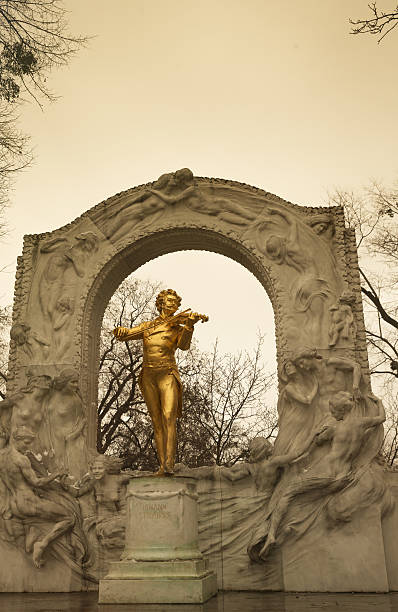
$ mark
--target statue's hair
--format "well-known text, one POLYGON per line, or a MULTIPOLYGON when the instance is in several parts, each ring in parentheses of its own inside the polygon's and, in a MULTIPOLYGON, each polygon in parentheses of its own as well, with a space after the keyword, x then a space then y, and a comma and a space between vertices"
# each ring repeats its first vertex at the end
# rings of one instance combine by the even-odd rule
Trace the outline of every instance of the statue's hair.
POLYGON ((329 399, 329 406, 332 407, 350 406, 350 410, 353 402, 353 398, 352 393, 345 391, 340 391, 335 394, 329 399))
POLYGON ((95 233, 91 231, 86 231, 88 232, 83 232, 75 236, 76 240, 83 242, 88 247, 90 251, 97 251, 98 249, 99 238, 98 237, 95 233))
POLYGON ((97 454, 89 463, 90 468, 95 462, 100 461, 103 463, 106 472, 110 474, 118 474, 123 466, 123 459, 118 457, 101 454, 97 454))
POLYGON ((341 294, 339 300, 339 301, 343 301, 351 304, 354 303, 355 303, 355 297, 353 293, 348 289, 345 289, 341 294))
POLYGON ((307 223, 311 226, 322 223, 329 224, 331 224, 333 221, 329 214, 324 213, 320 213, 318 214, 313 215, 305 222, 307 223))
POLYGON ((186 184, 192 183, 194 178, 193 175, 192 171, 188 168, 183 168, 181 169, 180 169, 175 172, 175 176, 176 178, 180 183, 183 182, 186 184))
POLYGON ((257 437, 252 439, 249 443, 250 459, 253 462, 257 462, 262 460, 266 457, 272 454, 273 450, 273 446, 271 442, 267 439, 263 437, 257 437))
POLYGON ((279 375, 282 381, 284 382, 288 382, 290 377, 287 373, 286 370, 288 363, 292 364, 294 368, 296 368, 296 364, 292 361, 294 360, 288 358, 284 360, 279 370, 279 375))
POLYGON ((322 359, 322 358, 317 352, 316 348, 299 348, 294 354, 292 358, 292 362, 296 365, 298 360, 304 358, 309 358, 322 359))
POLYGON ((163 306, 163 303, 167 296, 168 295, 170 294, 177 298, 178 303, 178 307, 180 306, 182 299, 176 292, 175 290, 171 289, 165 289, 167 290, 162 290, 158 295, 156 299, 156 308, 160 313, 163 306))
POLYGON ((36 388, 46 389, 50 389, 52 385, 52 377, 48 375, 42 374, 35 374, 28 372, 28 379, 25 388, 20 390, 24 392, 29 392, 36 388))
POLYGON ((14 430, 12 434, 12 438, 17 440, 20 439, 25 439, 27 438, 33 440, 36 438, 36 434, 31 431, 30 429, 25 426, 19 426, 14 430))
POLYGON ((26 335, 29 330, 30 330, 30 326, 20 323, 15 323, 12 327, 10 331, 10 335, 11 339, 18 342, 22 334, 24 341, 26 341, 26 335))
POLYGON ((53 386, 55 390, 60 390, 64 388, 67 383, 75 378, 78 378, 78 373, 75 369, 71 368, 67 368, 62 370, 58 376, 54 378, 53 386))
POLYGON ((265 248, 267 255, 270 259, 283 261, 286 255, 286 239, 278 235, 272 235, 266 240, 265 248))

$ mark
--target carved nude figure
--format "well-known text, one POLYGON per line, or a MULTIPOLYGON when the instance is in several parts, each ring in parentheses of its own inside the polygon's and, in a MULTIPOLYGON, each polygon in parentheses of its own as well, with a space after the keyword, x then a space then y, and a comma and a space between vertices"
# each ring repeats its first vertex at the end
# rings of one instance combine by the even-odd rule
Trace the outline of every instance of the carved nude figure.
POLYGON ((179 475, 188 475, 199 479, 204 478, 215 480, 220 477, 229 481, 233 482, 252 476, 256 491, 270 497, 281 474, 281 469, 298 458, 301 452, 294 452, 283 455, 276 456, 274 453, 274 448, 271 442, 265 438, 261 437, 256 437, 249 442, 249 458, 248 462, 237 463, 231 467, 221 466, 206 466, 195 468, 188 468, 181 463, 176 466, 179 475))
POLYGON ((334 304, 329 308, 330 314, 329 337, 329 346, 333 347, 340 344, 342 342, 353 341, 356 335, 356 326, 352 310, 352 306, 355 301, 354 295, 349 291, 344 291, 341 295, 338 302, 334 304))
POLYGON ((46 427, 49 440, 48 444, 52 451, 56 466, 71 475, 77 480, 87 473, 88 465, 86 434, 86 428, 87 424, 83 402, 79 389, 79 380, 78 373, 72 369, 65 369, 53 380, 53 389, 47 405, 47 420, 46 427))
POLYGON ((80 497, 88 493, 92 493, 95 501, 95 516, 86 518, 85 523, 87 530, 96 527, 96 534, 103 544, 109 548, 120 547, 124 545, 124 535, 126 519, 126 486, 133 474, 121 473, 122 460, 116 457, 104 455, 97 455, 90 464, 90 473, 74 486, 67 485, 64 478, 62 484, 73 496, 80 497))
POLYGON ((271 513, 268 535, 259 554, 260 558, 265 558, 270 548, 276 541, 278 530, 287 512, 289 506, 295 498, 315 489, 320 489, 324 495, 338 491, 345 487, 349 482, 353 463, 360 452, 367 434, 369 430, 385 422, 385 413, 382 403, 378 399, 378 415, 373 417, 360 417, 352 415, 353 399, 351 393, 340 391, 330 399, 330 412, 335 421, 321 430, 315 437, 315 443, 319 445, 327 441, 331 442, 330 450, 324 454, 322 458, 308 469, 300 480, 293 482, 286 490, 271 513))
POLYGON ((314 401, 317 412, 315 419, 315 425, 321 421, 329 412, 329 399, 340 391, 348 391, 352 393, 357 400, 361 395, 359 387, 361 378, 361 368, 358 363, 350 359, 339 357, 322 358, 315 349, 301 349, 294 355, 293 362, 299 370, 306 374, 312 373, 318 380, 318 393, 314 401))
POLYGON ((139 225, 142 229, 161 217, 165 209, 167 204, 173 205, 184 199, 194 191, 193 178, 192 172, 189 169, 185 168, 173 173, 167 173, 160 176, 152 187, 147 188, 134 198, 115 208, 107 217, 107 222, 104 228, 107 235, 115 240, 121 239, 131 231, 131 226, 139 225))
MULTIPOLYGON (((9 519, 12 515, 23 522, 39 521, 54 523, 53 527, 37 541, 27 536, 26 543, 26 552, 32 552, 33 562, 37 567, 41 567, 43 563, 43 554, 51 542, 72 529, 74 524, 74 516, 67 513, 66 508, 49 500, 41 498, 34 490, 44 488, 56 479, 61 477, 62 473, 54 473, 45 477, 38 477, 32 469, 30 461, 25 455, 35 438, 35 434, 25 427, 21 425, 13 431, 9 445, 0 452, 0 477, 7 491, 6 505, 2 513, 9 519)), ((36 535, 35 531, 30 531, 30 535, 36 535)))
POLYGON ((274 489, 281 475, 281 469, 285 467, 298 458, 302 451, 295 451, 282 455, 275 455, 274 447, 266 438, 258 437, 252 440, 249 445, 249 462, 236 464, 230 468, 224 467, 220 467, 220 475, 225 478, 231 481, 235 481, 250 475, 253 479, 257 491, 271 496, 274 489))

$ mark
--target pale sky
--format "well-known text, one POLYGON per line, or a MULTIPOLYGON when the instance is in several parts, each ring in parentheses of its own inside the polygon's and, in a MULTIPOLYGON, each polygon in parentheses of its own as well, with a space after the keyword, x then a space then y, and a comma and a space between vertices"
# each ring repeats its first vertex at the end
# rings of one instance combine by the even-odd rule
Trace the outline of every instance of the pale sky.
MULTIPOLYGON (((30 135, 35 151, 35 165, 18 176, 8 213, 11 232, 0 246, 0 259, 7 272, 0 275, 0 298, 2 305, 12 301, 16 257, 21 253, 23 234, 50 231, 69 222, 94 205, 120 191, 157 178, 162 173, 189 166, 196 176, 213 176, 240 181, 263 188, 297 204, 316 206, 327 203, 327 193, 337 186, 357 190, 374 177, 389 184, 397 177, 398 107, 396 68, 398 33, 394 32, 378 45, 375 36, 350 36, 348 18, 367 16, 367 0, 308 0, 276 2, 269 0, 118 0, 71 0, 65 3, 70 12, 71 31, 94 37, 72 60, 69 66, 53 72, 48 82, 60 100, 41 109, 32 104, 21 107, 21 129, 30 135)), ((188 306, 210 315, 212 322, 197 328, 207 343, 217 334, 226 351, 253 345, 258 327, 273 334, 268 297, 255 278, 233 261, 198 253, 168 256, 147 264, 138 275, 159 279, 179 292, 188 306)), ((380 2, 381 7, 391 8, 395 2, 380 2)))

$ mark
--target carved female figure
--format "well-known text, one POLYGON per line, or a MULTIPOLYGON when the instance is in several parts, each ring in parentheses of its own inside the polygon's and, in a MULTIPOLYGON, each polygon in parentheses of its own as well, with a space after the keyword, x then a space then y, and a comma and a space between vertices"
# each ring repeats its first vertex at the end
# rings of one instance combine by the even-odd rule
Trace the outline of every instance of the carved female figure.
POLYGON ((301 449, 305 443, 314 425, 315 413, 313 402, 318 390, 318 381, 313 371, 303 371, 297 368, 295 364, 292 360, 287 360, 283 365, 281 373, 281 379, 287 383, 282 390, 278 398, 279 432, 274 445, 274 454, 279 455, 301 449))
POLYGON ((52 338, 55 347, 58 352, 64 350, 70 344, 70 339, 66 332, 66 328, 69 322, 74 309, 74 302, 76 290, 76 279, 84 276, 87 257, 98 249, 98 237, 92 232, 83 232, 76 236, 72 242, 64 238, 57 238, 50 240, 41 246, 40 251, 44 253, 53 253, 48 260, 40 279, 39 286, 39 298, 42 311, 49 324, 49 334, 52 338))
POLYGON ((318 267, 303 239, 299 234, 299 226, 295 216, 280 208, 269 207, 266 212, 271 216, 255 225, 255 241, 258 249, 269 259, 279 265, 285 264, 296 271, 300 275, 291 283, 290 290, 294 310, 298 313, 303 313, 305 330, 310 341, 317 344, 321 342, 324 311, 324 303, 330 292, 328 282, 320 277, 318 267), (284 221, 284 229, 280 229, 280 233, 273 233, 264 237, 264 230, 278 217, 284 221))
POLYGON ((86 420, 83 402, 79 389, 79 381, 77 372, 72 369, 65 369, 54 380, 52 393, 47 406, 47 423, 49 444, 54 456, 54 461, 57 466, 71 475, 77 480, 87 473, 88 465, 86 434, 86 420))
POLYGON ((335 233, 335 229, 333 221, 331 217, 324 213, 311 216, 306 222, 312 229, 315 233, 328 243, 333 239, 335 233))
POLYGON ((176 172, 163 174, 159 177, 152 187, 148 187, 135 197, 114 208, 107 216, 103 229, 106 235, 115 240, 123 239, 131 230, 132 226, 139 225, 141 229, 149 225, 162 216, 167 204, 175 204, 188 196, 194 189, 192 172, 188 169, 182 169, 176 172))

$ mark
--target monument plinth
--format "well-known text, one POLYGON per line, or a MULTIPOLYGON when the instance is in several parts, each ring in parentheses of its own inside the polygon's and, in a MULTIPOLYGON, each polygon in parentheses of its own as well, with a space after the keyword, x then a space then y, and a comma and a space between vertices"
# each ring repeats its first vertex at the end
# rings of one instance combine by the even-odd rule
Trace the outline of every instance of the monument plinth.
POLYGON ((128 506, 125 550, 121 561, 111 563, 108 575, 100 581, 99 594, 99 603, 203 603, 217 593, 217 583, 215 574, 210 570, 198 547, 198 532, 196 484, 194 478, 178 477, 144 477, 131 479, 128 486, 127 499, 128 506))

